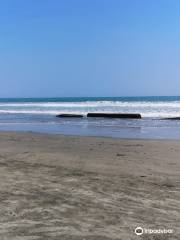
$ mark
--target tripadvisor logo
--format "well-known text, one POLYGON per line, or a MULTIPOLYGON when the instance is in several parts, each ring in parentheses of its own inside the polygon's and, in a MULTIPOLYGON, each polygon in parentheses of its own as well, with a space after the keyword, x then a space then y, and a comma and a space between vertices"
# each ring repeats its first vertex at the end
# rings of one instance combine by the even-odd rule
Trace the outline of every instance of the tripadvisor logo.
POLYGON ((173 233, 173 229, 164 229, 166 228, 162 229, 154 229, 146 228, 139 227, 135 228, 135 231, 134 231, 136 235, 140 235, 139 236, 143 234, 171 234, 173 233))
POLYGON ((138 226, 135 230, 135 234, 138 235, 142 235, 143 233, 143 228, 139 227, 138 226))

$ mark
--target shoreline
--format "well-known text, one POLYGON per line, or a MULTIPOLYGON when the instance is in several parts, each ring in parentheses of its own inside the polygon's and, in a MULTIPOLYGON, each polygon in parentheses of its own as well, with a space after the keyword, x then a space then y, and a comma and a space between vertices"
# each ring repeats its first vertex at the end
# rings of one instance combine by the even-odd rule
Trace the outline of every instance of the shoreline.
POLYGON ((67 137, 87 138, 107 139, 108 139, 120 141, 145 141, 160 142, 164 142, 162 141, 169 142, 180 142, 180 138, 152 138, 154 137, 150 138, 149 137, 145 138, 137 138, 127 137, 110 136, 92 135, 87 135, 69 134, 65 134, 57 132, 58 133, 50 132, 33 131, 29 130, 0 130, 0 134, 3 133, 10 133, 19 134, 32 134, 52 136, 67 137))
MULTIPOLYGON (((48 239, 79 240, 99 240, 140 239, 134 233, 134 229, 138 226, 155 229, 164 228, 173 230, 172 235, 165 235, 160 239, 178 239, 179 234, 180 210, 180 179, 179 175, 180 169, 180 141, 172 140, 141 140, 94 137, 64 136, 65 135, 25 132, 3 132, 0 135, 0 212, 1 216, 0 225, 0 238, 9 240, 20 239, 27 240, 31 239, 44 240, 48 239)), ((150 240, 158 235, 146 234, 144 238, 150 240)))

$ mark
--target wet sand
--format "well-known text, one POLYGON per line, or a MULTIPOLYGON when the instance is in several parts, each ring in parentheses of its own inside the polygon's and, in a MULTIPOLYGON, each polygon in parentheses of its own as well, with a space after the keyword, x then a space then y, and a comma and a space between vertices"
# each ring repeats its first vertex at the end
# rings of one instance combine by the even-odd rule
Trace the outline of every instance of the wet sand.
POLYGON ((28 133, 0 132, 0 240, 84 240, 105 240, 168 239, 180 239, 180 142, 176 141, 126 140, 113 139, 109 138, 81 137, 28 133), (173 229, 173 234, 144 234, 140 236, 135 236, 134 229, 138 226, 155 229, 161 228, 173 229))

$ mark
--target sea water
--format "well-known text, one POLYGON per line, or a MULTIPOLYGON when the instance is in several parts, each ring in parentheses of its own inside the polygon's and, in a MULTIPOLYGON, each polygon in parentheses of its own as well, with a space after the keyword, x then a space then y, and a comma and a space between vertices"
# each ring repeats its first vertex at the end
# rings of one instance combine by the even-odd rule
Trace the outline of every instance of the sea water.
POLYGON ((12 98, 0 99, 0 130, 9 131, 28 131, 48 133, 73 135, 94 136, 116 137, 123 138, 172 139, 180 139, 180 121, 162 120, 163 118, 180 116, 180 97, 163 97, 157 96, 155 97, 117 97, 85 98, 12 98), (86 118, 87 112, 130 113, 139 113, 142 115, 142 119, 115 119, 93 118, 86 118), (57 118, 56 115, 63 113, 70 113, 83 114, 85 118, 79 119, 57 118))

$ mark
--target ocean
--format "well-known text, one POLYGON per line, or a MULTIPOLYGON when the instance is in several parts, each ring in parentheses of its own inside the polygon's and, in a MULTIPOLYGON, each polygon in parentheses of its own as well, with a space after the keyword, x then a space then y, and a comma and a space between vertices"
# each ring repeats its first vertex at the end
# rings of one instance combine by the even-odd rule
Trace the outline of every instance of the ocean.
POLYGON ((8 98, 0 99, 0 131, 27 131, 58 134, 71 135, 94 136, 98 136, 124 138, 149 139, 180 139, 180 121, 162 120, 162 118, 180 116, 180 96, 176 96, 163 97, 158 96, 154 97, 111 97, 89 98, 8 98), (142 115, 142 119, 136 119, 132 120, 124 119, 105 119, 87 118, 86 115, 89 112, 134 113, 139 113, 142 115), (56 115, 63 113, 74 113, 83 114, 85 118, 79 119, 57 118, 56 115))

